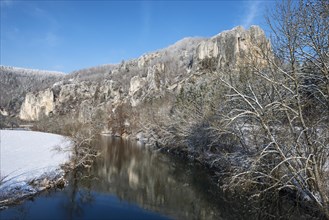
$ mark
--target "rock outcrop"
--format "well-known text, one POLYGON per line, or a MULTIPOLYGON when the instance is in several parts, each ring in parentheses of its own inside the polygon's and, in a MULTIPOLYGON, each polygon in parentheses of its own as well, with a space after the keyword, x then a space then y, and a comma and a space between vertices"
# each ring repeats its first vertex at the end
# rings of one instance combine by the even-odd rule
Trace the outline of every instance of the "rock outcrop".
POLYGON ((31 93, 39 91, 44 90, 51 87, 55 82, 59 81, 64 78, 64 73, 51 71, 28 69, 14 67, 0 66, 0 107, 7 112, 9 116, 14 116, 19 114, 21 106, 27 93, 29 92, 31 93))
POLYGON ((262 60, 261 53, 263 49, 269 49, 270 47, 269 41, 266 38, 264 31, 260 27, 256 26, 251 26, 250 29, 246 30, 243 27, 239 26, 229 31, 225 31, 211 38, 200 43, 197 49, 197 54, 198 58, 201 62, 208 59, 213 59, 215 64, 217 64, 214 69, 221 70, 219 69, 230 68, 228 69, 236 68, 250 61, 250 57, 258 56, 258 60, 262 60))
MULTIPOLYGON (((118 107, 124 105, 136 108, 147 100, 153 100, 158 97, 162 97, 164 93, 178 94, 183 87, 193 87, 199 81, 205 81, 206 76, 214 71, 219 72, 226 69, 235 70, 246 62, 250 62, 250 58, 262 60, 261 51, 264 46, 269 47, 269 43, 266 39, 264 32, 258 26, 253 26, 246 30, 242 27, 237 27, 231 30, 223 32, 209 39, 201 38, 186 38, 167 48, 154 52, 146 54, 137 59, 123 62, 119 64, 96 67, 75 72, 67 75, 59 82, 50 88, 40 92, 28 93, 22 106, 19 115, 22 120, 39 120, 41 116, 71 114, 78 115, 79 120, 84 121, 90 119, 99 110, 115 113, 118 107)), ((130 122, 126 120, 122 124, 130 126, 130 122)))
POLYGON ((50 89, 46 89, 46 90, 35 93, 29 93, 27 94, 23 103, 21 107, 20 113, 19 115, 20 119, 24 120, 33 121, 38 120, 42 117, 44 116, 48 116, 53 112, 55 107, 54 96, 53 91, 50 89))

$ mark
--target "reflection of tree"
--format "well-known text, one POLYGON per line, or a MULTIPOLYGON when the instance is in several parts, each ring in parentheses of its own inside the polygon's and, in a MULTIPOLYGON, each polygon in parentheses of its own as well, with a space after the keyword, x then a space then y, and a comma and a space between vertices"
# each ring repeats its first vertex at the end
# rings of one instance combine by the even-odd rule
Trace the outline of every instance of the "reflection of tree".
POLYGON ((66 189, 67 195, 67 202, 68 203, 64 204, 64 207, 67 212, 67 219, 75 219, 75 217, 79 217, 83 216, 84 212, 84 211, 83 207, 87 204, 91 204, 94 200, 91 189, 90 173, 90 169, 87 169, 81 170, 81 168, 75 168, 71 173, 69 178, 70 182, 70 184, 67 190, 66 189), (83 185, 83 189, 81 189, 81 184, 83 185))
MULTIPOLYGON (((97 144, 99 145, 103 155, 97 159, 94 166, 90 170, 86 169, 76 169, 71 172, 69 178, 69 186, 63 191, 64 199, 61 197, 61 208, 65 219, 77 219, 88 216, 89 207, 93 209, 92 205, 98 205, 98 191, 100 195, 113 194, 123 200, 137 204, 143 208, 166 214, 181 219, 240 219, 253 218, 259 214, 257 208, 251 210, 246 200, 242 201, 238 198, 231 198, 230 195, 224 196, 220 191, 216 185, 211 182, 210 177, 203 167, 193 164, 189 164, 184 161, 163 155, 149 152, 145 149, 134 144, 120 139, 102 138, 102 143, 97 144)), ((26 214, 30 217, 30 210, 29 203, 25 203, 19 211, 17 208, 17 216, 20 218, 26 214)), ((285 209, 281 210, 269 200, 268 205, 273 208, 284 214, 291 205, 285 209)), ((50 192, 49 197, 53 196, 50 192)))
POLYGON ((102 155, 97 161, 92 171, 100 177, 95 190, 105 192, 116 194, 121 199, 138 204, 145 208, 176 216, 176 217, 190 219, 190 218, 205 219, 218 219, 217 206, 215 200, 209 200, 199 192, 195 192, 194 184, 198 182, 191 179, 194 175, 200 175, 192 171, 177 160, 173 160, 164 155, 152 153, 134 143, 117 138, 104 137, 102 140, 102 155))
MULTIPOLYGON (((27 217, 30 211, 30 207, 29 203, 24 203, 24 204, 14 207, 13 208, 14 212, 13 210, 11 217, 9 218, 13 220, 16 219, 27 219, 27 217)), ((5 219, 6 217, 3 218, 3 216, 1 212, 2 209, 0 209, 0 219, 5 219)), ((31 200, 33 201, 33 197, 31 200)))
MULTIPOLYGON (((95 183, 96 187, 93 189, 104 193, 114 194, 123 200, 138 204, 144 208, 173 216, 180 219, 239 219, 252 218, 260 214, 261 210, 257 207, 251 207, 247 201, 240 198, 232 198, 232 194, 227 193, 223 194, 220 190, 217 185, 213 183, 209 174, 201 165, 195 164, 189 164, 184 161, 159 153, 150 152, 146 149, 128 141, 117 138, 103 137, 101 145, 102 156, 98 158, 91 172, 99 178, 95 183)), ((269 200, 267 204, 275 209, 279 216, 297 215, 287 211, 293 206, 284 201, 279 207, 272 204, 269 200)))

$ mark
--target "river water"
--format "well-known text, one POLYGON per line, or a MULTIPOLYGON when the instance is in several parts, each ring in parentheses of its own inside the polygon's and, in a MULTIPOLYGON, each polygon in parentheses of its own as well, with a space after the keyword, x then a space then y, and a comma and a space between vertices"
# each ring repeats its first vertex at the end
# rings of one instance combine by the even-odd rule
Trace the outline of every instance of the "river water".
POLYGON ((101 153, 90 170, 82 173, 77 171, 71 173, 68 186, 62 190, 50 190, 20 204, 0 211, 0 219, 122 219, 217 219, 256 219, 247 206, 239 202, 226 199, 216 183, 212 180, 207 171, 203 168, 196 164, 190 164, 177 158, 159 152, 149 151, 139 144, 112 137, 102 136, 97 145, 100 149, 101 153))

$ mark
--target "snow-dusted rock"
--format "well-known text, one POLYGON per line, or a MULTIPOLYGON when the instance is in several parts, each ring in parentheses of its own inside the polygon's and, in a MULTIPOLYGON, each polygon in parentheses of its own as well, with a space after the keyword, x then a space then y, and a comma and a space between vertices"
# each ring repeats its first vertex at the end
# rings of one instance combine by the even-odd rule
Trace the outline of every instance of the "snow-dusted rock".
POLYGON ((145 79, 139 77, 139 76, 135 76, 130 80, 130 84, 129 95, 133 95, 134 94, 139 90, 145 85, 145 79))
POLYGON ((200 43, 197 49, 197 55, 199 60, 201 61, 205 59, 214 59, 217 64, 216 69, 220 69, 228 67, 230 68, 232 67, 234 68, 249 61, 251 57, 258 57, 259 60, 261 60, 260 54, 262 47, 269 49, 270 47, 269 41, 266 38, 264 31, 258 26, 252 26, 248 29, 245 29, 241 26, 239 26, 232 29, 233 30, 224 31, 217 35, 211 38, 200 43))
MULTIPOLYGON (((270 47, 263 30, 256 26, 252 26, 248 29, 237 27, 209 38, 194 37, 190 38, 185 38, 166 48, 145 54, 136 59, 123 61, 119 64, 106 66, 94 67, 76 71, 70 74, 60 82, 52 84, 53 99, 49 93, 48 102, 41 102, 41 93, 27 93, 20 115, 23 120, 38 120, 40 116, 49 114, 53 108, 53 115, 77 115, 77 120, 84 123, 94 119, 101 111, 111 121, 118 116, 112 112, 123 103, 127 103, 122 112, 127 112, 131 108, 135 108, 144 103, 150 103, 169 94, 175 96, 190 86, 198 85, 211 78, 214 72, 223 73, 230 70, 240 78, 239 74, 243 74, 247 71, 241 71, 240 67, 245 68, 250 66, 248 62, 257 62, 261 64, 264 60, 262 50, 270 47), (53 103, 49 102, 52 98, 53 103)), ((48 91, 42 94, 47 97, 48 91)), ((114 126, 115 123, 111 123, 107 126, 114 126)), ((126 115, 131 119, 133 115, 126 115)))
POLYGON ((26 96, 21 108, 19 117, 23 120, 28 120, 32 121, 40 119, 43 116, 47 116, 52 112, 54 111, 54 95, 52 90, 50 89, 45 89, 47 90, 36 92, 38 93, 28 93, 26 96))

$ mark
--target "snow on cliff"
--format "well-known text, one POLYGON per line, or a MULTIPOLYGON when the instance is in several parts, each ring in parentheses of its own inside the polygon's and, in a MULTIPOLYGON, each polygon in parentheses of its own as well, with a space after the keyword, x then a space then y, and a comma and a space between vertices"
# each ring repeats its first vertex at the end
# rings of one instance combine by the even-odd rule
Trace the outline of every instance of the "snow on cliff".
POLYGON ((0 130, 0 201, 6 199, 13 197, 21 197, 35 193, 41 189, 38 185, 34 187, 29 183, 33 180, 43 180, 41 179, 53 180, 64 174, 61 165, 69 161, 70 157, 70 152, 71 140, 59 135, 39 132, 18 130, 0 130))

